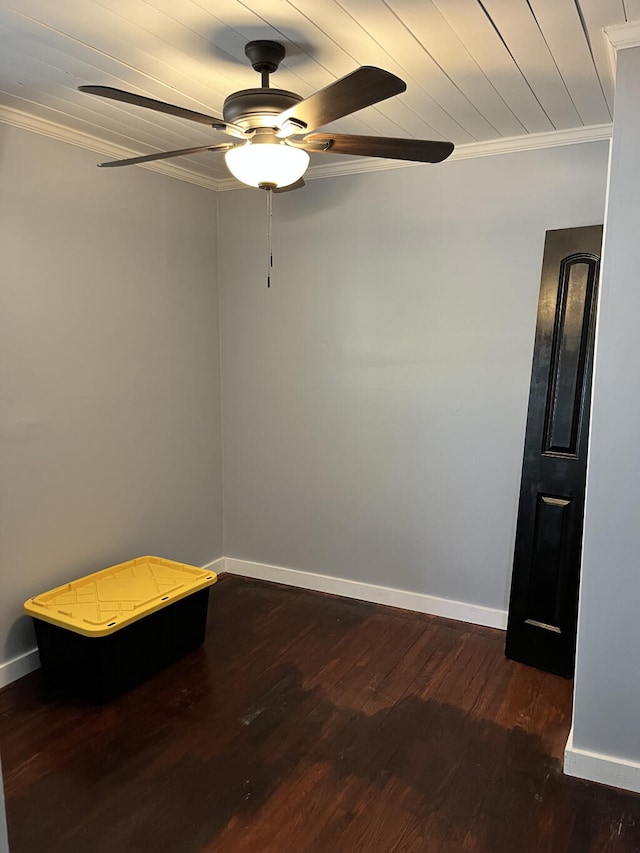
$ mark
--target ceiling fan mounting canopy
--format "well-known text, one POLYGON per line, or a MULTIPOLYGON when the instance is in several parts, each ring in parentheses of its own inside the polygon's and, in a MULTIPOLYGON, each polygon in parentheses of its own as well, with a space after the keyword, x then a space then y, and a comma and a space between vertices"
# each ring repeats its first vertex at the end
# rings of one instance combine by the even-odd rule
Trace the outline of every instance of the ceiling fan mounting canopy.
POLYGON ((255 40, 248 43, 245 47, 245 54, 250 61, 253 69, 260 73, 266 72, 270 74, 275 72, 286 55, 286 49, 281 43, 268 40, 255 40))
POLYGON ((208 145, 152 154, 99 164, 103 166, 124 166, 207 151, 224 151, 228 168, 238 179, 250 185, 280 189, 289 186, 293 189, 304 184, 301 177, 290 178, 301 166, 270 172, 269 163, 284 163, 289 156, 300 164, 302 152, 332 153, 436 163, 446 159, 455 148, 451 142, 310 132, 405 91, 407 85, 394 74, 372 66, 363 66, 305 98, 286 90, 269 88, 269 75, 277 70, 286 53, 284 45, 274 41, 256 40, 246 44, 245 52, 255 70, 261 74, 261 87, 234 92, 224 100, 222 119, 118 89, 102 86, 79 86, 83 92, 149 109, 204 124, 235 138, 235 142, 208 145), (242 161, 248 164, 253 158, 251 183, 235 171, 233 163, 242 161), (267 157, 267 146, 278 146, 271 156, 267 157))

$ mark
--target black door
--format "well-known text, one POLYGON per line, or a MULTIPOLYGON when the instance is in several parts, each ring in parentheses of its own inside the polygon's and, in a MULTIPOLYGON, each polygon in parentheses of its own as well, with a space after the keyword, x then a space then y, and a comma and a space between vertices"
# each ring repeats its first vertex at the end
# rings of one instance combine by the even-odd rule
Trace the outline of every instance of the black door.
POLYGON ((602 225, 546 232, 519 504, 506 647, 506 656, 564 676, 572 676, 574 666, 592 370, 602 225))

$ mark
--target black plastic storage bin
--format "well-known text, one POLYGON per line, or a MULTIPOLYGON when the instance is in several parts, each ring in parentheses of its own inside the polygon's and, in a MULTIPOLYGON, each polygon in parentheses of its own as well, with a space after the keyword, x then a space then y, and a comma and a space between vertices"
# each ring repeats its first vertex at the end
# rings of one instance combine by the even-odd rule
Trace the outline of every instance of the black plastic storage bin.
POLYGON ((24 610, 33 617, 45 683, 51 687, 59 687, 96 702, 104 702, 127 690, 201 645, 205 636, 209 588, 217 579, 215 573, 155 557, 142 557, 90 575, 27 601, 24 610))

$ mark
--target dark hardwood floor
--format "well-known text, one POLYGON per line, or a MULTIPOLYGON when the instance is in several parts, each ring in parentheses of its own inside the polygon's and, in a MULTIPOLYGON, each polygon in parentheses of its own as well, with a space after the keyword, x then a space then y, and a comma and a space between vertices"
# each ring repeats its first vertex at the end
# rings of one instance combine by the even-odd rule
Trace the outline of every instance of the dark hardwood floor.
POLYGON ((203 851, 303 853, 456 853, 562 853, 618 853, 640 850, 640 797, 564 777, 560 763, 570 724, 571 682, 504 659, 502 632, 373 605, 224 575, 211 592, 206 646, 106 706, 94 706, 61 694, 46 695, 38 672, 0 691, 0 748, 4 768, 11 853, 199 853, 203 851))

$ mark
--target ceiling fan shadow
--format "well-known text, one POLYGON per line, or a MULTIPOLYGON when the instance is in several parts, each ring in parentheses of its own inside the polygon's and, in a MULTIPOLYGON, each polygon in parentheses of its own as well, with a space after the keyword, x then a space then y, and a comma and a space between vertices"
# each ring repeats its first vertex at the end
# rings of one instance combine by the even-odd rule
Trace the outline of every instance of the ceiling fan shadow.
POLYGON ((288 27, 286 36, 268 25, 248 27, 239 21, 237 25, 232 22, 227 25, 212 28, 206 36, 206 47, 202 50, 202 39, 199 39, 200 52, 228 66, 240 66, 247 69, 247 62, 245 47, 248 40, 275 40, 286 46, 286 68, 292 71, 309 63, 314 52, 314 46, 306 40, 303 34, 288 27))

